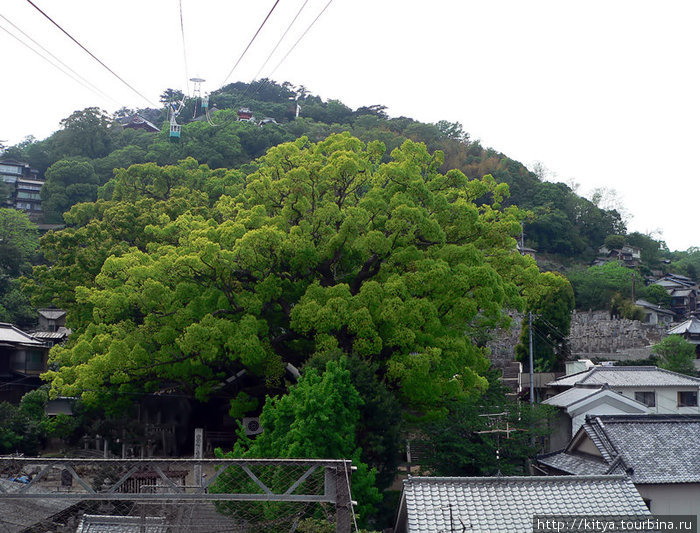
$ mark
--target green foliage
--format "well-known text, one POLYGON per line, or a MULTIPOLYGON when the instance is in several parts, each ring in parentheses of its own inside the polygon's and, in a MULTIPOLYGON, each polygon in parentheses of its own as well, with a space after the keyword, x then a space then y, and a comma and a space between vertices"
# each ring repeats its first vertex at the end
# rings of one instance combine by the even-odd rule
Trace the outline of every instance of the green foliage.
MULTIPOLYGON (((362 402, 359 394, 352 384, 349 372, 342 359, 340 362, 330 361, 321 375, 313 367, 307 370, 298 383, 290 388, 288 394, 277 398, 267 397, 260 419, 264 431, 254 440, 247 439, 243 433, 228 457, 251 458, 306 458, 351 459, 357 468, 352 477, 352 495, 358 502, 357 510, 360 521, 364 521, 381 497, 375 486, 376 471, 361 461, 359 449, 356 442, 356 431, 360 415, 359 408, 362 402)), ((226 486, 232 483, 230 477, 238 474, 228 472, 218 477, 222 481, 211 491, 216 492, 218 486, 226 486)))
POLYGON ((422 429, 429 452, 421 460, 422 465, 432 476, 468 476, 527 475, 529 459, 538 453, 540 446, 531 444, 549 434, 549 420, 554 414, 550 406, 519 403, 508 400, 495 372, 489 375, 489 387, 481 397, 456 402, 449 405, 449 413, 445 418, 426 424, 422 429), (510 435, 495 433, 478 433, 484 431, 512 429, 510 435), (481 416, 495 413, 506 413, 497 417, 481 416), (500 461, 496 458, 499 449, 500 461))
POLYGON ((38 245, 37 231, 36 227, 23 212, 7 208, 0 208, 0 276, 6 276, 15 277, 25 273, 30 265, 38 245))
POLYGON ((623 298, 631 299, 632 291, 632 281, 635 274, 633 270, 627 268, 614 261, 612 261, 600 266, 593 266, 586 269, 577 269, 569 272, 568 277, 574 290, 576 305, 577 309, 587 310, 592 309, 596 310, 609 309, 612 298, 616 293, 620 293, 623 298))
MULTIPOLYGON (((377 377, 377 365, 355 356, 344 359, 344 363, 350 372, 353 387, 356 389, 362 401, 359 407, 359 419, 356 426, 357 443, 361 450, 361 461, 377 470, 376 485, 380 490, 388 489, 395 477, 403 441, 401 434, 402 416, 401 405, 397 399, 377 377)), ((338 352, 331 354, 321 354, 310 360, 304 368, 315 368, 321 373, 329 360, 337 360, 342 352, 338 352)))
POLYGON ((659 267, 661 259, 670 253, 664 241, 658 241, 648 235, 642 234, 638 232, 629 233, 625 238, 628 245, 641 249, 641 261, 650 268, 655 269, 659 267))
POLYGON ((678 335, 669 335, 660 342, 652 347, 652 352, 660 357, 659 366, 668 370, 692 376, 697 376, 694 363, 696 357, 695 350, 695 346, 687 341, 682 337, 678 335))
POLYGON ((626 241, 625 236, 621 235, 608 235, 605 239, 604 243, 607 248, 611 250, 618 250, 624 247, 626 241))
MULTIPOLYGON (((336 531, 335 524, 330 521, 322 519, 307 518, 300 522, 296 530, 299 533, 333 533, 336 531)), ((371 531, 364 529, 360 529, 357 533, 380 533, 377 531, 371 531)))
POLYGON ((28 296, 22 292, 19 281, 20 276, 27 274, 31 271, 31 264, 35 256, 38 243, 36 226, 30 221, 25 213, 12 209, 0 208, 0 321, 15 324, 20 327, 30 327, 36 322, 36 314, 29 302, 28 296))
POLYGON ((99 179, 91 163, 85 161, 69 160, 60 160, 53 164, 46 172, 46 180, 40 192, 44 214, 44 221, 48 223, 63 223, 62 215, 77 203, 94 201, 97 197, 97 190, 99 183, 99 179))
POLYGON ((672 260, 670 267, 670 271, 686 275, 695 280, 700 279, 700 248, 692 247, 684 252, 675 252, 671 254, 672 260))
POLYGON ((103 157, 109 154, 113 147, 113 134, 112 121, 109 115, 101 109, 95 107, 91 107, 80 111, 76 111, 60 122, 64 128, 55 134, 54 143, 56 152, 60 153, 62 158, 78 157, 97 158, 103 157))
POLYGON ((656 284, 652 284, 640 290, 640 296, 649 302, 660 306, 667 309, 671 303, 671 296, 663 286, 656 284))
POLYGON ((630 320, 643 321, 645 314, 642 308, 635 305, 635 303, 630 299, 625 298, 619 293, 615 293, 610 302, 610 314, 612 318, 624 318, 630 320))
MULTIPOLYGON (((499 182, 509 185, 511 196, 504 205, 516 205, 531 210, 532 217, 525 221, 526 243, 541 252, 569 257, 591 259, 607 235, 624 234, 625 227, 618 211, 602 209, 594 203, 578 196, 566 185, 545 182, 516 161, 469 139, 461 124, 447 121, 425 124, 406 117, 388 118, 383 105, 364 106, 354 111, 337 100, 324 100, 288 83, 279 84, 265 79, 250 84, 233 83, 211 93, 210 106, 221 111, 211 113, 215 127, 202 120, 193 121, 197 100, 187 98, 179 120, 184 122, 181 143, 168 143, 167 130, 157 134, 122 128, 100 109, 89 108, 76 112, 62 122, 64 128, 42 142, 31 138, 7 150, 6 157, 27 161, 42 173, 52 164, 64 158, 89 157, 102 184, 110 177, 114 169, 148 161, 170 166, 190 156, 212 168, 228 168, 244 164, 262 155, 273 146, 304 135, 316 143, 331 134, 347 131, 365 142, 380 140, 388 148, 382 162, 388 162, 390 153, 407 139, 425 143, 430 151, 441 150, 444 154, 443 172, 457 168, 472 180, 490 174, 499 182), (253 124, 238 122, 236 112, 241 106, 250 108, 257 118, 274 117, 280 125, 260 128, 253 124), (300 118, 295 119, 295 98, 302 108, 300 118)), ((166 119, 163 109, 139 109, 140 114, 158 125, 166 119)), ((181 102, 181 91, 168 89, 161 96, 162 103, 181 102)), ((642 245, 627 241, 642 248, 643 258, 654 254, 655 241, 642 245)), ((134 110, 122 109, 114 114, 115 118, 133 115, 134 110)))
POLYGON ((628 320, 644 320, 644 310, 636 305, 632 300, 625 298, 618 292, 614 294, 610 301, 610 316, 613 318, 625 318, 628 320))
MULTIPOLYGON (((571 317, 574 306, 574 294, 571 285, 567 279, 558 273, 546 272, 540 276, 540 282, 529 291, 528 296, 527 311, 533 313, 533 360, 536 372, 550 372, 560 369, 568 353, 567 339, 571 323, 571 317)), ((529 318, 525 316, 519 343, 516 347, 516 357, 529 370, 529 318)))
POLYGON ((44 414, 44 408, 47 398, 47 392, 39 389, 27 393, 22 398, 19 406, 4 402, 0 403, 0 453, 14 453, 19 452, 29 455, 34 455, 38 453, 41 441, 44 435, 42 421, 46 418, 44 414))
POLYGON ((425 410, 441 409, 446 398, 468 396, 484 384, 479 374, 487 365, 482 349, 463 336, 466 329, 503 323, 502 307, 522 305, 522 288, 537 282, 539 274, 531 259, 515 253, 512 235, 519 230, 518 210, 496 208, 506 191, 491 178, 469 181, 459 171, 439 174, 440 154, 429 154, 423 145, 407 142, 392 154, 393 162, 379 164, 384 151, 379 143, 364 144, 345 134, 314 145, 303 139, 271 149, 245 181, 245 189, 223 183, 223 195, 211 209, 202 193, 171 186, 174 179, 210 185, 209 172, 192 162, 165 169, 149 164, 118 172, 111 201, 77 206, 67 216, 67 222, 80 224, 45 238, 45 253, 54 266, 35 270, 34 295, 60 295, 59 305, 66 305, 75 334, 70 344, 51 352, 58 369, 47 374, 57 393, 97 399, 102 391, 130 392, 160 388, 163 382, 176 384, 204 399, 223 377, 242 367, 278 387, 286 362, 302 363, 312 355, 338 349, 376 362, 377 371, 406 403, 425 410), (487 197, 493 201, 477 206, 473 201, 487 197))

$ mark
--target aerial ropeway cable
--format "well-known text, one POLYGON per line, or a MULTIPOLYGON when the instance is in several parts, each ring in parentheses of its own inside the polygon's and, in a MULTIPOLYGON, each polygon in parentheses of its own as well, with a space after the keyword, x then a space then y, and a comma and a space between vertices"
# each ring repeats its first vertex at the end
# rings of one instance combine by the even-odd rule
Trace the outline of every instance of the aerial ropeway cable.
POLYGON ((98 58, 54 20, 31 0, 26 0, 30 5, 40 13, 83 50, 120 81, 135 93, 155 108, 160 107, 154 103, 131 85, 98 58))
POLYGON ((2 29, 29 49, 38 55, 43 59, 77 82, 101 97, 111 101, 115 104, 119 105, 118 101, 97 87, 42 45, 2 14, 0 14, 0 18, 4 19, 12 27, 69 72, 67 72, 44 56, 39 52, 31 47, 6 29, 0 27, 2 29))

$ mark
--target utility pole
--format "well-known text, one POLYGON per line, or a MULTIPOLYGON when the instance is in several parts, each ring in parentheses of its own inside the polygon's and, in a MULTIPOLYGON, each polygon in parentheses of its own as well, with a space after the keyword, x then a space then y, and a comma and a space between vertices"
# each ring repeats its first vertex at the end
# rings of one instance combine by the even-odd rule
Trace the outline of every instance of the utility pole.
POLYGON ((530 387, 530 403, 534 405, 534 369, 533 340, 532 313, 533 312, 528 312, 529 324, 529 365, 530 387))

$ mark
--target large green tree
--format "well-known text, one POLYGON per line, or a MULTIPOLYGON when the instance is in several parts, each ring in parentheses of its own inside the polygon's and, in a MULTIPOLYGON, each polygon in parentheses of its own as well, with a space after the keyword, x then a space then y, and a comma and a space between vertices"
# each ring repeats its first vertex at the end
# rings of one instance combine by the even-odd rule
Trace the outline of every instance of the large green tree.
MULTIPOLYGON (((148 214, 157 220, 140 231, 120 230, 133 246, 115 243, 102 249, 104 240, 114 239, 112 227, 92 243, 100 253, 85 252, 89 269, 65 259, 66 276, 61 276, 61 268, 39 270, 37 292, 51 285, 74 289, 69 313, 76 331, 70 344, 51 353, 56 370, 47 373, 55 392, 95 399, 103 392, 152 390, 170 382, 205 398, 222 379, 243 368, 264 380, 271 391, 281 386, 286 363, 301 366, 311 357, 338 350, 375 362, 378 374, 404 401, 424 410, 440 409, 446 399, 465 397, 486 385, 481 373, 489 366, 483 352, 464 332, 503 323, 502 308, 522 305, 522 288, 537 283, 539 274, 532 260, 515 252, 513 235, 519 231, 519 211, 498 208, 507 189, 490 178, 469 181, 459 170, 440 174, 441 153, 430 154, 423 145, 409 141, 392 153, 392 162, 382 165, 383 147, 378 143, 364 144, 346 133, 314 145, 304 138, 271 149, 257 164, 257 169, 226 191, 212 208, 148 214), (78 287, 75 276, 87 270, 86 282, 78 287)), ((128 203, 118 202, 109 209, 128 212, 143 193, 174 194, 164 177, 174 172, 152 166, 126 187, 113 187, 128 203)), ((91 220, 66 234, 72 239, 89 228, 99 231, 106 225, 91 220)), ((101 203, 72 211, 69 220, 91 209, 99 211, 101 203)), ((132 225, 135 213, 124 220, 132 225)))

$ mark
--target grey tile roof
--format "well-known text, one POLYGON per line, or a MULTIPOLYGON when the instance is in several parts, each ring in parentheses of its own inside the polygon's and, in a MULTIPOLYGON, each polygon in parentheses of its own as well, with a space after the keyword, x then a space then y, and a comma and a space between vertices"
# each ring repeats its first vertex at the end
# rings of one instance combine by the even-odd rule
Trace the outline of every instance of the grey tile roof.
MULTIPOLYGON (((608 410, 606 414, 649 414, 649 408, 640 402, 614 391, 606 385, 599 388, 579 387, 573 387, 543 401, 542 403, 563 408, 569 413, 580 414, 589 404, 599 402, 609 407, 614 407, 615 410, 608 410)), ((606 411, 598 411, 598 413, 603 413, 606 411)))
POLYGON ((167 533, 168 527, 165 523, 165 519, 158 517, 147 517, 143 520, 137 516, 88 515, 84 514, 76 533, 138 533, 144 531, 147 533, 167 533), (144 528, 141 527, 143 521, 144 528))
MULTIPOLYGON (((603 456, 608 466, 608 473, 628 472, 632 481, 640 484, 700 483, 700 415, 607 415, 588 418, 580 430, 590 437, 603 456)), ((598 464, 582 461, 575 449, 577 440, 581 434, 577 434, 565 451, 538 457, 540 464, 576 474, 592 474, 601 472, 598 464)))
POLYGON ((667 483, 700 482, 700 415, 647 415, 642 417, 622 417, 606 416, 596 417, 593 422, 602 432, 609 443, 618 451, 627 467, 633 469, 632 478, 635 483, 667 483))
MULTIPOLYGON (((2 533, 18 533, 54 515, 72 507, 73 502, 63 499, 0 499, 0 522, 2 533)), ((0 491, 5 492, 16 492, 26 487, 26 485, 10 481, 6 479, 0 479, 0 491)), ((40 489, 30 487, 28 492, 35 492, 40 489)))
POLYGON ((680 324, 668 330, 668 334, 677 334, 681 335, 687 333, 692 334, 696 334, 700 333, 700 320, 694 317, 693 317, 680 324))
POLYGON ((536 457, 539 464, 551 467, 557 470, 568 474, 581 475, 604 475, 608 473, 610 465, 605 461, 581 454, 572 454, 560 451, 536 457))
POLYGON ((41 346, 45 344, 35 339, 31 336, 12 325, 7 323, 0 323, 0 343, 28 345, 41 346))
POLYGON ((572 387, 572 388, 545 400, 541 403, 561 407, 568 407, 586 398, 599 393, 603 388, 592 388, 572 387))
POLYGON ((621 476, 553 476, 548 477, 443 478, 428 478, 416 477, 405 480, 397 532, 405 531, 409 533, 436 533, 454 530, 461 531, 463 523, 467 531, 479 531, 493 533, 531 533, 533 514, 559 514, 620 515, 624 514, 651 516, 638 492, 629 480, 621 476))
POLYGON ((559 387, 579 385, 580 386, 594 386, 607 384, 611 387, 654 387, 677 386, 700 386, 700 379, 673 372, 653 366, 609 366, 595 366, 589 370, 570 375, 555 381, 548 383, 548 386, 559 387))
POLYGON ((61 309, 52 309, 46 308, 44 309, 39 309, 38 312, 39 314, 48 320, 56 320, 61 318, 66 315, 66 311, 61 309))

